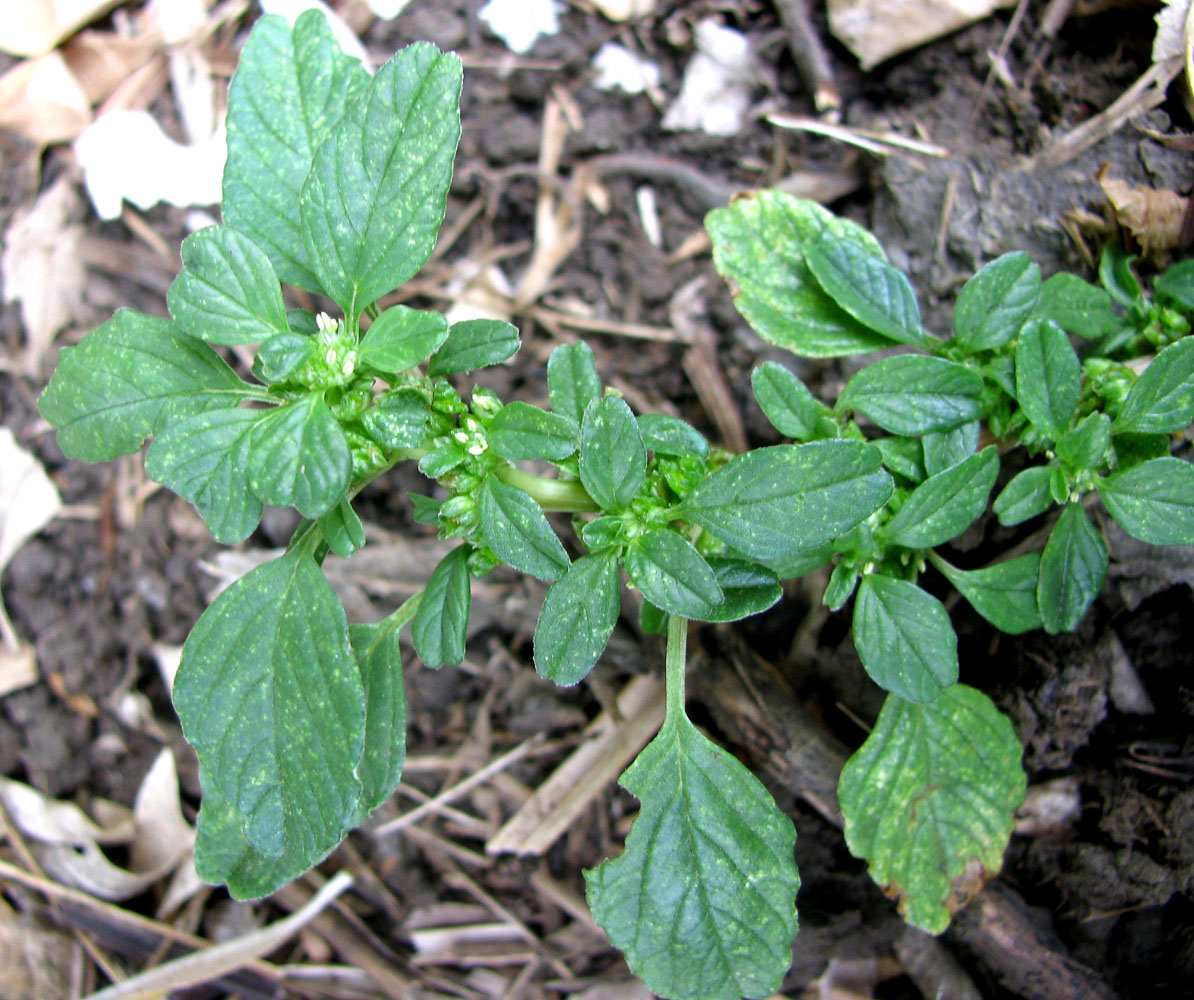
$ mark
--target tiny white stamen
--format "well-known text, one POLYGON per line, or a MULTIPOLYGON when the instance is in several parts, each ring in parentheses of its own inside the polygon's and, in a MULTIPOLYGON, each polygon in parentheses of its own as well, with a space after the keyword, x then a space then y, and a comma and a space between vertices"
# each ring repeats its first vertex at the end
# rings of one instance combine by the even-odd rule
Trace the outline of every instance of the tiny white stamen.
POLYGON ((325 356, 325 363, 329 366, 333 366, 336 361, 336 352, 334 348, 329 348, 325 356))
POLYGON ((338 325, 337 321, 325 312, 320 312, 316 317, 316 321, 317 329, 324 333, 336 331, 338 325))

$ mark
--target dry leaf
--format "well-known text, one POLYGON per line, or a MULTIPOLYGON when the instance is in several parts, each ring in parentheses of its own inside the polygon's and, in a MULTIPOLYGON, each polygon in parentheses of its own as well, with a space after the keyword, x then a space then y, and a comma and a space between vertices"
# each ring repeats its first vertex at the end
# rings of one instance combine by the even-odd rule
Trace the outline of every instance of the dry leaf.
POLYGON ((366 5, 373 14, 380 19, 387 20, 397 17, 409 4, 411 0, 366 0, 366 5))
POLYGON ((556 35, 560 29, 558 18, 562 8, 557 0, 490 0, 479 10, 479 15, 493 33, 498 37, 514 52, 521 54, 530 51, 539 35, 556 35))
POLYGON ((17 55, 28 56, 44 54, 54 49, 59 42, 114 7, 119 0, 6 0, 4 10, 4 30, 0 34, 0 49, 17 55))
POLYGON ((1113 209, 1118 222, 1132 234, 1139 244, 1144 255, 1156 261, 1163 260, 1180 246, 1183 225, 1188 208, 1189 199, 1170 190, 1131 186, 1126 182, 1107 176, 1107 165, 1103 165, 1097 174, 1097 178, 1113 209))
POLYGON ((25 915, 20 915, 5 906, 0 912, 0 995, 6 1000, 44 1000, 48 998, 73 996, 72 985, 73 956, 79 947, 66 932, 46 928, 25 915))
POLYGON ((644 16, 652 12, 655 6, 655 0, 593 0, 593 5, 607 18, 612 21, 619 22, 644 16))
POLYGON ((43 358, 55 335, 70 323, 79 309, 87 278, 80 247, 84 234, 84 227, 71 221, 80 203, 74 185, 65 175, 43 192, 31 207, 16 212, 4 239, 5 246, 0 261, 0 269, 7 299, 20 302, 22 319, 27 337, 24 364, 25 372, 33 376, 39 372, 43 358))
POLYGON ((155 32, 144 32, 132 37, 94 30, 80 32, 59 50, 89 103, 94 106, 109 96, 117 87, 157 55, 161 40, 155 32))
POLYGON ((1153 45, 1151 59, 1154 64, 1177 56, 1186 57, 1190 41, 1190 21, 1192 14, 1191 0, 1163 0, 1165 7, 1154 16, 1157 27, 1153 45))
POLYGON ((71 141, 81 133, 92 120, 91 108, 85 92, 60 53, 53 53, 23 61, 0 77, 0 126, 20 134, 39 146, 71 141))
POLYGON ((131 814, 118 808, 109 825, 102 825, 89 817, 75 804, 52 799, 28 785, 8 778, 0 778, 0 799, 12 823, 27 837, 39 843, 63 846, 70 848, 99 843, 110 844, 127 844, 133 839, 135 831, 131 814))
POLYGON ((180 803, 178 775, 172 750, 167 746, 160 753, 143 780, 135 799, 133 811, 135 834, 130 850, 131 867, 134 871, 171 870, 193 851, 194 832, 183 816, 180 803))
POLYGON ((736 30, 721 25, 714 18, 707 18, 696 25, 695 32, 696 51, 686 67, 680 93, 663 118, 663 128, 671 130, 700 130, 713 135, 728 136, 737 133, 743 127, 754 84, 758 77, 754 56, 747 37, 736 30))
POLYGON ((31 644, 17 640, 15 649, 9 647, 7 642, 0 643, 0 697, 32 685, 40 679, 35 650, 31 644))

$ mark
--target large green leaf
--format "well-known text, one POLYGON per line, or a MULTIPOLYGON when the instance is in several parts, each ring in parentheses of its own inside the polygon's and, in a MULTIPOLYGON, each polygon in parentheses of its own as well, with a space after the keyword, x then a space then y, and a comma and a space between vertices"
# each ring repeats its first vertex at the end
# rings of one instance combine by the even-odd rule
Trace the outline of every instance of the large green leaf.
POLYGON ((909 436, 953 429, 980 417, 983 380, 978 374, 961 365, 944 359, 919 355, 902 355, 877 361, 863 369, 851 378, 840 395, 836 407, 839 412, 856 410, 890 433, 909 436))
POLYGON ((731 558, 714 556, 706 559, 714 572, 716 580, 724 595, 724 601, 715 607, 705 616, 705 621, 724 622, 736 621, 765 611, 779 601, 782 595, 782 589, 774 573, 754 563, 731 558))
POLYGON ((428 667, 437 668, 447 664, 455 665, 463 661, 466 649, 467 631, 471 609, 471 581, 467 563, 468 547, 460 545, 443 558, 433 572, 425 588, 421 602, 412 624, 412 640, 416 651, 428 667))
POLYGON ((507 322, 489 319, 475 319, 453 323, 449 329, 447 338, 443 344, 429 360, 428 371, 431 376, 438 376, 467 372, 497 364, 511 357, 520 347, 519 329, 507 322))
POLYGON ((371 325, 358 349, 358 363, 387 375, 397 375, 419 364, 439 348, 448 337, 449 330, 446 318, 440 313, 415 309, 402 305, 395 305, 383 311, 371 325))
POLYGON ((867 672, 880 687, 911 701, 930 702, 958 679, 957 638, 947 613, 939 601, 913 583, 876 573, 864 575, 858 590, 853 617, 854 644, 867 672))
POLYGON ((1056 444, 1056 455, 1062 462, 1079 469, 1091 470, 1100 466, 1106 458, 1112 435, 1111 422, 1105 413, 1094 412, 1089 414, 1059 438, 1056 444))
POLYGON ((906 275, 890 264, 882 253, 863 247, 848 236, 840 236, 824 229, 819 235, 804 245, 805 261, 817 281, 839 306, 867 328, 897 343, 922 345, 928 339, 922 324, 915 293, 906 275))
POLYGON ((953 316, 953 326, 956 340, 971 351, 994 350, 1012 342, 1036 305, 1041 286, 1040 268, 1023 251, 1006 254, 988 263, 965 284, 958 295, 953 316))
POLYGON ((1168 457, 1151 460, 1094 481, 1098 492, 1111 515, 1132 536, 1153 544, 1168 545, 1194 545, 1194 465, 1177 458, 1168 457))
POLYGON ((1108 554, 1105 543, 1079 503, 1068 503, 1053 527, 1041 556, 1037 592, 1037 598, 1043 627, 1050 633, 1073 630, 1096 598, 1103 584, 1108 564, 1108 554))
POLYGON ((672 529, 660 528, 645 533, 634 540, 624 554, 623 563, 630 580, 653 605, 669 613, 692 619, 705 619, 722 601, 724 596, 712 568, 686 539, 672 529))
POLYGON ((510 461, 544 459, 558 461, 571 456, 579 447, 580 425, 568 415, 547 411, 520 401, 515 401, 502 408, 491 421, 487 436, 488 443, 495 454, 510 461))
POLYGON ((882 255, 882 248, 870 233, 848 220, 839 218, 818 204, 775 191, 759 191, 737 199, 727 207, 714 210, 705 220, 713 245, 713 259, 718 272, 731 283, 735 305, 753 328, 766 340, 806 357, 831 357, 863 353, 890 346, 890 340, 866 328, 837 305, 815 280, 805 260, 803 246, 825 230, 853 241, 865 250, 882 255))
POLYGON ((551 527, 538 503, 527 493, 491 475, 483 483, 480 495, 480 522, 486 543, 497 557, 514 568, 543 580, 555 580, 569 568, 570 560, 561 542, 551 527))
POLYGON ((908 922, 934 935, 946 929, 953 913, 969 902, 998 871, 1027 783, 1020 761, 1021 749, 1010 721, 980 691, 956 684, 931 703, 920 704, 889 696, 868 738, 847 763, 839 780, 838 795, 845 821, 845 838, 852 853, 868 861, 871 877, 899 901, 899 910, 908 922))
POLYGON ((795 829, 756 778, 734 758, 702 736, 684 715, 670 716, 659 733, 623 775, 619 783, 642 802, 621 855, 586 873, 588 900, 594 916, 648 988, 663 997, 720 1000, 768 996, 777 989, 791 962, 791 941, 797 930, 795 896, 800 884, 793 857, 795 829))
POLYGON ((61 350, 56 369, 38 404, 41 415, 58 430, 58 444, 67 456, 94 463, 139 451, 146 437, 161 432, 168 424, 211 409, 235 407, 241 398, 237 391, 246 387, 212 348, 188 335, 171 322, 121 308, 105 324, 87 334, 78 345, 61 350))
POLYGON ((210 226, 194 233, 183 241, 181 248, 183 268, 168 290, 167 301, 170 312, 179 326, 194 336, 211 343, 227 345, 256 343, 290 331, 278 278, 267 256, 249 237, 227 226, 210 226))
POLYGON ((382 623, 378 625, 352 625, 349 630, 352 651, 360 670, 366 705, 363 747, 358 773, 363 786, 354 826, 392 795, 399 781, 405 760, 406 734, 406 697, 399 638, 400 629, 382 623))
POLYGON ((986 509, 987 499, 1000 468, 996 446, 990 446, 981 452, 927 479, 914 490, 884 528, 883 537, 886 542, 912 548, 930 548, 943 543, 959 535, 986 509))
POLYGON ((1050 320, 1031 320, 1022 330, 1015 352, 1017 399, 1034 427, 1052 441, 1063 435, 1073 416, 1081 390, 1081 367, 1079 359, 1062 328, 1050 320))
POLYGON ((589 403, 600 396, 601 386, 592 350, 584 341, 577 341, 571 344, 562 344, 554 349, 548 360, 547 375, 550 406, 554 412, 571 418, 579 425, 589 403))
POLYGON ((1161 350, 1133 385, 1114 422, 1113 433, 1168 433, 1184 429, 1194 418, 1194 336, 1189 336, 1161 350))
POLYGON ((229 90, 228 128, 228 156, 223 178, 223 217, 229 225, 248 234, 265 251, 280 279, 313 292, 324 291, 311 263, 301 227, 299 197, 317 151, 345 111, 368 86, 370 77, 357 60, 344 55, 335 41, 322 13, 313 10, 298 17, 293 30, 281 16, 265 16, 256 23, 244 48, 229 90))
POLYGON ((933 558, 934 564, 980 615, 1004 633, 1019 634, 1040 627, 1042 623, 1037 601, 1037 586, 1040 556, 1038 552, 1025 555, 975 570, 963 571, 939 558, 933 558))
POLYGON ((462 73, 459 57, 441 53, 430 43, 416 43, 401 50, 379 70, 364 93, 347 108, 325 143, 317 151, 299 200, 302 233, 312 269, 326 293, 338 303, 352 323, 365 308, 412 277, 430 257, 442 221, 460 129, 459 107, 462 73))
POLYGON ((644 484, 646 475, 646 449, 632 411, 619 396, 607 396, 592 401, 586 409, 581 429, 581 444, 579 462, 580 478, 587 492, 606 512, 619 512, 627 508, 644 484))
POLYGON ((540 675, 562 686, 573 686, 586 676, 602 653, 619 616, 619 585, 616 558, 612 550, 583 557, 573 562, 566 573, 549 588, 537 622, 534 637, 534 664, 540 675))
POLYGON ((961 462, 975 453, 980 435, 981 423, 976 420, 947 431, 936 431, 927 433, 921 437, 925 470, 930 475, 935 475, 961 462))
POLYGON ((199 619, 186 642, 174 687, 174 702, 187 740, 194 746, 210 779, 244 821, 243 836, 256 849, 270 858, 292 858, 306 865, 339 842, 356 810, 361 786, 356 774, 364 733, 365 701, 360 672, 349 650, 347 622, 336 596, 306 548, 300 547, 251 571, 224 591, 199 619))
POLYGON ((742 554, 762 560, 784 559, 837 538, 879 508, 891 494, 892 480, 882 468, 880 451, 858 441, 835 440, 759 449, 736 457, 701 483, 673 513, 691 520, 742 554))
POLYGON ((154 440, 146 457, 146 470, 149 476, 194 504, 215 539, 224 544, 233 544, 247 537, 260 522, 263 504, 250 488, 246 472, 249 441, 257 420, 263 417, 262 410, 222 409, 203 412, 168 426, 154 440))
POLYGON ((1064 330, 1088 338, 1101 336, 1114 330, 1121 322, 1112 309, 1111 297, 1103 288, 1093 285, 1076 275, 1064 271, 1052 276, 1043 283, 1034 313, 1037 318, 1053 321, 1064 330))

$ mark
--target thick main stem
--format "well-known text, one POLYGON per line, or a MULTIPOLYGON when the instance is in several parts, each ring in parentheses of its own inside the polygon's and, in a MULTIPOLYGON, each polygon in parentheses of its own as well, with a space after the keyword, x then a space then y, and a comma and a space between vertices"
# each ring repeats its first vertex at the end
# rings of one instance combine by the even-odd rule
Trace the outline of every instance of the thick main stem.
POLYGON ((512 465, 498 466, 496 474, 502 481, 527 493, 546 511, 581 513, 596 513, 601 509, 579 482, 552 479, 529 473, 512 465))

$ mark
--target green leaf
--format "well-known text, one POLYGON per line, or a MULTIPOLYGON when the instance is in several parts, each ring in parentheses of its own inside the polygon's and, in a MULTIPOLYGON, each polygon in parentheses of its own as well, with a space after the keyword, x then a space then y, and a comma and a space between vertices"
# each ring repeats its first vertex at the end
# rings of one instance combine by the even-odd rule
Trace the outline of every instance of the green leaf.
POLYGON ((1133 537, 1157 545, 1194 545, 1194 466, 1178 458, 1166 457, 1149 461, 1094 481, 1098 492, 1112 517, 1133 537))
POLYGON ((539 674, 561 686, 573 686, 589 673, 604 649, 620 613, 617 561, 614 553, 609 551, 583 557, 573 562, 565 574, 549 588, 534 632, 534 663, 539 674))
POLYGON ((1119 242, 1110 242, 1104 245, 1100 258, 1098 272, 1100 280, 1112 297, 1122 305, 1130 309, 1144 297, 1138 280, 1132 268, 1136 257, 1128 253, 1119 242))
POLYGON ((906 275, 888 263, 883 254, 864 248, 850 238, 824 231, 804 246, 805 261, 817 281, 842 309, 869 329, 898 343, 923 344, 928 339, 922 324, 915 293, 906 275))
POLYGON ((959 535, 986 510, 987 499, 999 471, 997 448, 992 445, 958 464, 930 477, 915 489, 883 529, 882 535, 884 542, 916 549, 927 549, 943 543, 959 535))
POLYGON ((992 506, 1001 525, 1010 526, 1021 523, 1048 510, 1054 503, 1049 483, 1055 466, 1033 466, 1023 470, 1012 479, 996 498, 992 506))
POLYGON ((1026 777, 1020 764, 1021 748, 1009 720, 982 693, 963 685, 953 685, 932 703, 920 704, 889 696, 869 737, 847 763, 839 780, 838 795, 845 821, 845 838, 852 853, 867 860, 872 878, 897 900, 905 921, 931 934, 943 932, 954 914, 998 873, 1026 787, 1026 777))
POLYGON ((180 327, 199 339, 215 344, 232 345, 255 343, 289 331, 279 280, 266 254, 247 236, 227 226, 211 226, 193 233, 181 245, 183 268, 168 290, 167 303, 171 314, 180 327))
POLYGON ((360 97, 348 105, 326 142, 319 147, 299 197, 302 233, 311 267, 325 292, 339 304, 352 324, 366 307, 405 282, 421 269, 433 250, 444 212, 460 130, 459 106, 462 72, 458 56, 441 53, 430 43, 415 43, 401 50, 381 68, 360 97))
POLYGON ((783 366, 774 362, 766 362, 752 373, 751 382, 756 400, 768 420, 781 434, 799 441, 810 440, 818 436, 819 424, 823 418, 830 415, 829 409, 815 399, 800 379, 783 366))
POLYGON ((571 418, 579 425, 589 403, 601 395, 601 385, 591 348, 583 341, 577 341, 571 344, 563 344, 554 349, 548 360, 547 375, 550 407, 554 412, 571 418))
POLYGON ((510 461, 542 459, 557 461, 565 459, 577 451, 581 427, 569 416, 547 411, 518 400, 505 406, 496 414, 489 425, 487 440, 494 453, 510 461))
POLYGON ((938 358, 919 355, 901 355, 880 360, 863 369, 851 378, 840 395, 836 407, 839 412, 854 410, 863 414, 884 430, 898 435, 915 436, 934 431, 950 430, 980 417, 983 380, 978 374, 959 364, 938 358))
POLYGON ((370 77, 357 60, 346 56, 335 42, 323 13, 312 11, 299 16, 293 31, 283 18, 269 15, 258 20, 246 43, 230 87, 227 122, 228 157, 223 176, 223 214, 226 224, 247 234, 264 250, 281 280, 316 293, 324 291, 314 271, 301 228, 299 197, 318 150, 348 106, 369 86, 370 77))
POLYGON ((1055 450, 1058 458, 1063 462, 1078 469, 1095 469, 1105 460, 1111 441, 1111 420, 1103 413, 1094 411, 1058 439, 1055 450))
POLYGON ((931 702, 956 681, 958 676, 957 637, 941 602, 911 582, 873 573, 863 577, 856 598, 853 619, 854 642, 867 673, 882 688, 912 701, 931 702))
POLYGON ((882 248, 870 233, 848 220, 837 217, 818 204, 775 191, 760 191, 738 198, 727 207, 714 210, 705 218, 717 271, 731 283, 736 308, 763 339, 806 357, 832 357, 859 354, 890 346, 890 340, 865 328, 835 303, 814 278, 805 261, 803 247, 824 229, 849 239, 865 249, 881 255, 882 248))
POLYGON ((892 492, 891 477, 880 468, 880 451, 858 441, 837 440, 757 449, 732 459, 702 482, 673 513, 699 525, 743 555, 762 560, 785 559, 837 538, 883 505, 892 492))
POLYGON ((318 344, 313 337, 292 330, 274 335, 261 345, 254 360, 252 371, 255 377, 268 384, 280 382, 299 371, 314 355, 318 344))
POLYGON ((1035 312, 1037 318, 1054 322, 1063 330, 1088 338, 1099 337, 1111 332, 1119 325, 1120 319, 1112 310, 1112 300, 1106 291, 1071 273, 1059 272, 1043 283, 1035 312))
POLYGON ((1187 259, 1171 265, 1163 272, 1157 276, 1154 282, 1154 291, 1159 298, 1167 299, 1188 310, 1194 310, 1194 259, 1187 259))
POLYGON ((359 419, 371 437, 385 448, 392 449, 418 448, 424 444, 428 431, 427 427, 430 411, 425 395, 415 388, 401 388, 382 393, 359 419))
POLYGON ((723 595, 713 570, 689 542, 672 529, 660 528, 645 533, 632 542, 623 556, 623 563, 630 580, 652 604, 672 614, 691 619, 704 619, 723 601, 723 595))
POLYGON ((1113 432, 1112 444, 1114 455, 1114 467, 1121 471, 1149 460, 1170 456, 1170 440, 1168 434, 1121 434, 1113 432))
POLYGON ((860 576, 858 569, 851 563, 843 561, 837 564, 834 568, 822 597, 822 602, 830 611, 838 611, 846 604, 856 589, 860 576))
POLYGON ((870 443, 880 451, 884 467, 914 483, 921 482, 926 476, 922 439, 914 437, 882 436, 874 440, 870 443))
POLYGON ((440 561, 429 580, 412 624, 411 637, 417 653, 428 667, 437 668, 447 664, 457 665, 464 660, 471 605, 470 577, 467 566, 468 546, 462 545, 454 549, 440 561))
POLYGON ((246 464, 249 483, 255 494, 265 503, 277 506, 294 506, 304 517, 317 518, 329 511, 347 491, 351 474, 351 457, 347 441, 338 423, 320 394, 311 393, 259 415, 252 432, 246 464))
POLYGON ((1100 535, 1078 502, 1066 505, 1054 526, 1041 556, 1037 592, 1037 600, 1044 629, 1051 633, 1073 630, 1096 598, 1102 586, 1108 564, 1108 552, 1100 535))
POLYGON ((1081 365, 1068 337, 1061 327, 1052 321, 1039 319, 1028 322, 1022 332, 1015 351, 1017 399, 1034 427, 1049 439, 1056 440, 1065 432, 1074 414, 1081 390, 1081 365))
POLYGON ((243 409, 223 409, 204 412, 167 426, 154 440, 146 457, 146 470, 149 476, 194 504, 215 539, 224 544, 233 544, 246 538, 256 527, 262 515, 262 504, 250 489, 246 474, 246 464, 250 435, 263 411, 243 409))
POLYGON ((763 612, 778 602, 782 595, 782 588, 773 572, 754 563, 726 557, 713 556, 706 559, 724 596, 722 603, 710 609, 704 620, 712 622, 727 622, 736 621, 763 612))
POLYGON ((928 432, 922 438, 925 467, 929 475, 934 475, 956 465, 975 453, 980 435, 980 421, 973 421, 949 431, 928 432))
POLYGON ((171 322, 121 308, 105 324, 87 334, 78 345, 61 350, 56 369, 39 402, 39 413, 58 430, 58 442, 66 456, 96 463, 139 451, 146 437, 158 433, 172 423, 212 409, 234 408, 241 398, 237 391, 246 387, 212 348, 188 335, 171 322))
POLYGON ((682 714, 670 716, 660 731, 618 782, 642 802, 622 854, 585 873, 588 899, 593 915, 650 990, 663 996, 725 1000, 768 996, 777 989, 791 963, 791 941, 797 930, 795 896, 800 884, 793 857, 796 831, 757 779, 734 758, 702 736, 682 714))
POLYGON ((656 454, 703 459, 709 455, 709 444, 697 430, 680 418, 662 414, 646 414, 637 418, 639 428, 645 447, 656 454))
POLYGON ((343 558, 348 558, 365 545, 366 540, 363 526, 350 501, 347 496, 341 496, 338 502, 326 513, 318 518, 318 526, 325 541, 332 552, 343 558))
POLYGON ((399 638, 400 629, 382 624, 376 625, 352 625, 349 630, 351 647, 359 668, 364 690, 366 708, 363 747, 358 774, 363 786, 354 826, 392 795, 398 784, 405 760, 407 707, 399 638))
POLYGON ((646 450, 635 418, 629 407, 619 396, 608 396, 592 401, 586 409, 582 423, 579 471, 583 487, 604 511, 619 512, 626 509, 644 485, 646 472, 646 450))
POLYGON ((1012 342, 1035 307, 1042 287, 1039 267, 1023 252, 1012 252, 991 261, 969 280, 959 293, 953 314, 953 328, 957 342, 971 351, 995 350, 1012 342))
POLYGON ((383 311, 372 324, 358 348, 358 360, 360 364, 387 375, 397 375, 417 365, 427 358, 443 344, 449 335, 448 322, 441 313, 414 309, 397 304, 383 311))
POLYGON ((518 329, 508 322, 486 319, 475 319, 452 324, 445 342, 429 361, 428 371, 431 376, 439 376, 467 372, 494 365, 506 360, 518 351, 520 343, 518 329))
POLYGON ((1014 635, 1041 627, 1041 618, 1037 603, 1037 585, 1040 556, 1037 552, 1025 555, 975 570, 963 571, 938 558, 934 558, 933 563, 982 617, 1002 631, 1014 635))
POLYGON ((244 836, 255 849, 272 858, 292 857, 307 865, 339 843, 356 809, 361 786, 355 772, 361 754, 366 705, 360 673, 349 651, 347 622, 334 592, 305 547, 299 547, 251 571, 224 591, 201 616, 186 642, 172 693, 185 736, 195 749, 209 778, 244 820, 244 836))
POLYGON ((1153 360, 1132 386, 1113 425, 1113 433, 1169 433, 1185 429, 1194 419, 1194 335, 1167 346, 1153 360))
POLYGON ((505 483, 491 475, 484 480, 480 495, 480 522, 486 543, 497 557, 514 568, 542 580, 554 580, 567 571, 570 561, 564 547, 551 527, 538 503, 524 491, 505 483))

